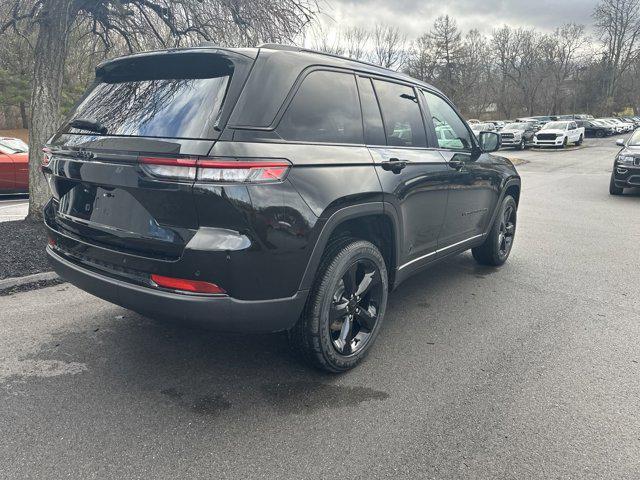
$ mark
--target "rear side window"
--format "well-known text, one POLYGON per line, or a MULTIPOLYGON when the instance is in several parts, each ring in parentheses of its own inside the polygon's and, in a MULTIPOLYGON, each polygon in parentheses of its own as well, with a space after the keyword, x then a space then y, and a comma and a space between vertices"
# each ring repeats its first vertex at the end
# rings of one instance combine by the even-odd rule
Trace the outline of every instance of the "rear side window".
POLYGON ((472 146, 471 136, 463 121, 451 106, 440 97, 429 92, 422 91, 431 114, 440 149, 470 149, 472 146))
POLYGON ((305 78, 286 111, 277 129, 277 133, 285 140, 307 142, 358 144, 363 144, 363 134, 362 119, 354 75, 345 73, 325 71, 314 71, 305 78))
POLYGON ((412 88, 390 82, 374 80, 375 88, 382 112, 388 146, 427 147, 426 134, 423 119, 415 92, 412 88))
POLYGON ((88 120, 89 128, 66 127, 69 133, 87 133, 107 135, 205 139, 215 137, 217 124, 233 71, 233 65, 224 61, 185 56, 179 59, 145 59, 126 62, 101 75, 69 119, 69 124, 76 120, 88 120))
POLYGON ((358 84, 360 95, 363 119, 365 142, 368 145, 386 145, 386 138, 380 110, 372 84, 370 79, 362 77, 358 77, 358 84))

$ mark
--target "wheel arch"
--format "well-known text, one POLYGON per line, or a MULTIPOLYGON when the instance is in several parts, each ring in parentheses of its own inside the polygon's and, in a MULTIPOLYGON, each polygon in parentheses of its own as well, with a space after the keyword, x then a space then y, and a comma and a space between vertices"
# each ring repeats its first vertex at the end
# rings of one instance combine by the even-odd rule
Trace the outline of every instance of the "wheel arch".
POLYGON ((395 210, 391 210, 384 202, 372 202, 343 208, 335 212, 327 219, 319 233, 310 257, 301 282, 300 290, 307 290, 311 288, 324 253, 331 242, 342 237, 350 237, 373 242, 380 250, 387 265, 390 288, 394 285, 396 268, 398 259, 398 249, 400 244, 398 222, 395 210))
POLYGON ((516 206, 519 206, 521 189, 521 181, 519 177, 511 177, 505 181, 501 189, 501 193, 492 215, 490 221, 487 226, 487 230, 484 232, 484 236, 488 234, 492 226, 499 211, 503 201, 506 195, 510 195, 513 196, 516 202, 516 206))

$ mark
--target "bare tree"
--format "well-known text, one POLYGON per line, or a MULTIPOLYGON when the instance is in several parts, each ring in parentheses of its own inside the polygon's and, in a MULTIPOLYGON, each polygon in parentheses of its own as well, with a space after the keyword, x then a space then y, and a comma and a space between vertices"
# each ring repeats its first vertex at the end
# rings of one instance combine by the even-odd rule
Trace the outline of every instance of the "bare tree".
POLYGON ((586 39, 583 25, 567 24, 557 29, 554 35, 547 38, 546 45, 542 52, 547 55, 547 70, 549 73, 549 94, 550 104, 548 110, 551 114, 559 113, 563 107, 562 103, 567 96, 564 90, 567 86, 567 83, 574 77, 579 65, 577 57, 586 45, 586 39))
POLYGON ((344 43, 344 48, 346 56, 359 60, 365 60, 368 56, 368 45, 371 38, 371 33, 362 28, 357 27, 353 27, 346 30, 343 35, 344 43))
POLYGON ((499 30, 494 31, 493 38, 494 49, 499 51, 497 68, 502 78, 504 90, 510 82, 519 93, 521 103, 527 115, 534 115, 536 110, 539 99, 538 94, 546 76, 544 60, 542 54, 546 44, 547 37, 531 29, 518 29, 514 30, 506 26, 499 30))
POLYGON ((394 69, 401 69, 404 64, 406 53, 406 46, 407 40, 405 35, 402 35, 397 27, 387 26, 377 24, 373 34, 373 62, 385 68, 394 69))
POLYGON ((35 32, 34 63, 31 100, 30 133, 30 196, 29 217, 34 218, 41 216, 43 207, 48 197, 48 192, 39 170, 42 145, 58 127, 60 120, 63 81, 65 76, 65 67, 70 49, 70 39, 75 28, 83 27, 102 42, 107 50, 120 41, 132 52, 141 49, 142 45, 151 41, 160 46, 174 46, 208 40, 224 45, 254 45, 262 41, 273 42, 291 42, 315 17, 318 11, 317 0, 126 0, 1 0, 2 12, 10 12, 0 27, 0 34, 21 29, 35 32))
POLYGON ((476 117, 478 117, 495 103, 492 87, 493 82, 492 55, 487 39, 478 30, 472 29, 465 36, 459 54, 459 70, 460 74, 459 83, 459 95, 457 99, 459 107, 476 117))
POLYGON ((435 47, 431 36, 427 33, 420 36, 413 44, 408 54, 406 63, 407 65, 407 73, 416 78, 426 82, 434 82, 438 60, 435 47))
POLYGON ((602 0, 596 7, 593 14, 596 28, 599 32, 604 45, 604 53, 608 74, 605 93, 609 103, 614 101, 620 79, 629 69, 638 56, 638 41, 640 37, 640 0, 602 0))
POLYGON ((334 31, 321 24, 317 24, 312 30, 311 48, 318 51, 336 55, 345 55, 345 49, 341 37, 340 32, 334 31))

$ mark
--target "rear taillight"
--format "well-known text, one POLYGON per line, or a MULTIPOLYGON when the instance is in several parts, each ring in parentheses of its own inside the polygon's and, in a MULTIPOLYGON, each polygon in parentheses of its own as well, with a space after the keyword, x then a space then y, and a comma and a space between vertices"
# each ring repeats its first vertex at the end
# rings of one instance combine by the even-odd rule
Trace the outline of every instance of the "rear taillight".
POLYGON ((152 274, 150 279, 154 282, 156 286, 169 289, 194 293, 209 294, 213 294, 217 295, 226 294, 225 290, 215 284, 207 282, 169 277, 153 274, 152 274))
POLYGON ((270 183, 282 181, 285 177, 292 164, 286 160, 280 159, 240 159, 236 160, 228 159, 202 158, 185 157, 181 158, 161 157, 139 157, 139 161, 147 172, 155 177, 180 180, 197 180, 201 182, 224 183, 270 183))
POLYGON ((198 165, 197 180, 205 182, 240 183, 265 183, 281 181, 284 178, 290 167, 289 161, 279 160, 250 161, 244 160, 233 161, 223 160, 203 159, 198 161, 198 165))
POLYGON ((196 177, 196 172, 197 158, 148 157, 139 157, 139 161, 147 172, 156 177, 179 180, 194 180, 196 177))

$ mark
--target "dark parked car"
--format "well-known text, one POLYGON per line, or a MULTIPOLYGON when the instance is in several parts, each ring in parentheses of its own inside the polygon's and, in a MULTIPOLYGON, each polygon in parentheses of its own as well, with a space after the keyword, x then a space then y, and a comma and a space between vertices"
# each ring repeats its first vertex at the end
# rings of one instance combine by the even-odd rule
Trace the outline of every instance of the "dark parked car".
POLYGON ((143 314, 199 322, 221 330, 270 332, 287 331, 292 345, 314 364, 332 373, 351 369, 366 355, 380 331, 386 309, 388 292, 412 275, 448 257, 470 249, 478 263, 497 266, 505 263, 513 245, 521 180, 510 161, 490 154, 501 146, 498 134, 487 132, 475 137, 447 98, 433 87, 401 74, 364 63, 292 47, 271 45, 253 49, 196 48, 153 52, 120 58, 98 65, 95 83, 58 133, 48 143, 43 169, 53 194, 44 214, 49 236, 48 254, 58 274, 86 291, 143 314), (436 136, 436 129, 448 131, 450 136, 436 136))
POLYGON ((615 160, 611 177, 609 190, 611 195, 619 195, 623 194, 625 188, 640 187, 640 130, 637 130, 626 142, 622 139, 618 140, 617 144, 622 147, 615 160))
POLYGON ((594 121, 588 120, 577 120, 576 123, 578 127, 582 127, 585 129, 585 133, 586 137, 591 137, 604 138, 602 137, 613 135, 615 132, 613 127, 609 127, 602 124, 599 124, 594 121))

